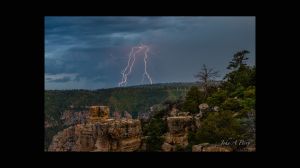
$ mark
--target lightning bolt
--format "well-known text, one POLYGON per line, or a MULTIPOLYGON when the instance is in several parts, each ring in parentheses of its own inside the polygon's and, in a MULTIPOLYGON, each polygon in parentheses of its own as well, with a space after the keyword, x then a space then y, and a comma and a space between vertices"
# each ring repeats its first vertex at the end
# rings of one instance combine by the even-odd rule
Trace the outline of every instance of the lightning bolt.
POLYGON ((148 46, 145 51, 144 62, 144 72, 142 82, 144 81, 144 76, 146 75, 150 83, 151 84, 152 84, 152 80, 150 76, 147 71, 147 61, 149 48, 148 46))
POLYGON ((144 77, 146 76, 151 84, 152 84, 152 80, 150 76, 147 71, 147 61, 149 49, 149 46, 141 44, 140 46, 136 46, 132 47, 132 48, 129 54, 129 58, 127 64, 127 66, 121 71, 122 77, 121 83, 120 81, 118 85, 121 86, 126 86, 128 77, 131 74, 133 66, 135 62, 136 56, 138 53, 142 52, 144 56, 144 72, 142 80, 142 82, 144 81, 144 77))

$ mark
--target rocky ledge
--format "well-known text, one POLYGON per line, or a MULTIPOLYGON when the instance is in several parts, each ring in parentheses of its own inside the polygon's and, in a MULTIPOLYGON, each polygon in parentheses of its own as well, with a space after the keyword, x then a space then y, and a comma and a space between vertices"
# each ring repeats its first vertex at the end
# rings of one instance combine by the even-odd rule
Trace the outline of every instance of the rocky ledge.
POLYGON ((142 133, 141 128, 141 124, 140 120, 130 119, 118 119, 120 120, 110 119, 108 115, 109 109, 105 106, 93 106, 90 110, 90 121, 86 124, 78 124, 67 128, 59 132, 53 138, 52 142, 49 147, 47 151, 88 151, 117 152, 130 152, 135 151, 139 149, 141 145, 141 139, 142 133))
POLYGON ((101 122, 75 125, 63 130, 53 137, 52 143, 50 145, 48 151, 104 151, 102 152, 110 151, 114 151, 127 152, 134 151, 140 148, 141 140, 141 124, 139 120, 120 120, 108 119, 107 121, 101 122))

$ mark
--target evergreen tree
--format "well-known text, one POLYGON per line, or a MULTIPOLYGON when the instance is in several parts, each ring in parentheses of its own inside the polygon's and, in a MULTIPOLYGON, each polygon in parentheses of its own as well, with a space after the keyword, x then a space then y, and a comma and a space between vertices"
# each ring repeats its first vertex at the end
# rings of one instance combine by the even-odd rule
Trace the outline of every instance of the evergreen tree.
POLYGON ((200 92, 198 88, 196 86, 192 86, 194 87, 191 87, 187 94, 186 99, 184 103, 183 108, 184 110, 189 112, 192 113, 198 113, 199 111, 199 107, 197 106, 203 102, 204 98, 204 94, 200 92))
POLYGON ((225 75, 224 79, 226 82, 222 86, 230 92, 233 92, 237 87, 237 86, 246 88, 252 85, 255 85, 256 80, 255 79, 256 73, 255 66, 251 67, 246 64, 245 65, 245 60, 247 60, 246 54, 250 53, 249 51, 246 50, 240 51, 235 54, 234 55, 232 60, 227 68, 232 70, 231 72, 225 75))
POLYGON ((230 62, 228 67, 226 68, 229 69, 237 69, 246 65, 244 62, 246 60, 248 60, 248 57, 246 57, 246 54, 250 53, 250 52, 246 50, 241 50, 243 51, 240 51, 235 54, 234 55, 232 61, 230 62))

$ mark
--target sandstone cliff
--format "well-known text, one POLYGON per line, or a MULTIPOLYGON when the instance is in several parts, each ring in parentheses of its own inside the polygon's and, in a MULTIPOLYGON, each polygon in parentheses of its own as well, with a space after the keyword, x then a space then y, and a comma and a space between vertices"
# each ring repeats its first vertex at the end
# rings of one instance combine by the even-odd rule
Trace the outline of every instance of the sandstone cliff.
POLYGON ((108 116, 109 109, 100 107, 93 106, 90 110, 91 116, 89 122, 86 124, 78 124, 65 129, 54 136, 52 142, 49 147, 48 151, 104 151, 115 151, 126 152, 135 151, 139 149, 141 144, 141 124, 139 120, 129 119, 120 119, 122 120, 109 119, 108 116))
POLYGON ((190 115, 186 112, 177 112, 179 111, 173 112, 176 110, 172 110, 171 113, 171 117, 167 117, 168 132, 163 136, 165 140, 162 146, 162 151, 168 152, 172 151, 176 151, 176 147, 179 147, 184 148, 189 144, 188 139, 188 132, 197 128, 200 127, 200 119, 190 115))

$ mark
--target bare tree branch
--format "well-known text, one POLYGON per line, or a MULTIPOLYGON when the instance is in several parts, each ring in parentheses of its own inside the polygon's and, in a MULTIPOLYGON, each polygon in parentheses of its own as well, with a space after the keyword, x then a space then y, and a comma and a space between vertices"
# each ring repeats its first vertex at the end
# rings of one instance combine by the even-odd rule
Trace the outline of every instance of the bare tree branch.
POLYGON ((207 95, 207 90, 209 86, 208 82, 213 79, 217 77, 219 77, 219 71, 215 71, 213 68, 207 69, 206 65, 204 63, 203 65, 200 72, 194 76, 201 82, 203 82, 203 86, 205 94, 206 97, 207 95))

